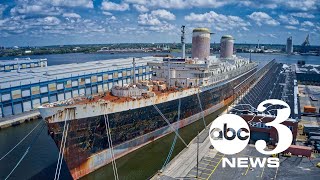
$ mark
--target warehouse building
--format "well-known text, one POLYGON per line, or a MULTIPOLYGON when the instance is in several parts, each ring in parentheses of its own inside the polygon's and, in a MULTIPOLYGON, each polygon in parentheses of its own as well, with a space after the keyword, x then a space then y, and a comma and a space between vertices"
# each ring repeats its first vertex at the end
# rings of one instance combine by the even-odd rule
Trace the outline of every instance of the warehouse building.
MULTIPOLYGON (((5 117, 18 114, 35 109, 44 103, 59 101, 82 95, 89 95, 105 91, 110 90, 113 85, 117 84, 121 86, 132 81, 133 75, 132 60, 130 57, 125 59, 117 59, 111 60, 95 61, 84 63, 65 64, 53 66, 41 66, 30 69, 20 69, 19 71, 1 72, 0 81, 0 117, 5 117)), ((136 65, 135 76, 137 81, 151 78, 152 73, 147 65, 147 61, 161 61, 163 58, 149 57, 144 57, 142 58, 136 58, 136 65)))
POLYGON ((0 63, 0 73, 5 72, 9 72, 13 70, 17 70, 33 68, 42 67, 46 67, 47 65, 47 59, 39 59, 21 58, 16 58, 12 61, 8 60, 1 60, 0 63))
POLYGON ((316 65, 300 63, 295 65, 296 67, 296 76, 299 83, 310 85, 320 85, 320 65, 316 65))
MULTIPOLYGON (((276 129, 272 127, 266 125, 266 123, 268 123, 274 121, 275 117, 276 116, 263 114, 259 115, 249 115, 243 114, 245 115, 241 115, 241 116, 248 124, 250 128, 250 140, 254 142, 258 140, 264 140, 269 144, 275 145, 278 141, 278 133, 276 129)), ((286 126, 291 130, 293 137, 293 143, 297 142, 296 141, 297 134, 298 130, 298 121, 294 119, 288 119, 280 124, 282 124, 286 126)))

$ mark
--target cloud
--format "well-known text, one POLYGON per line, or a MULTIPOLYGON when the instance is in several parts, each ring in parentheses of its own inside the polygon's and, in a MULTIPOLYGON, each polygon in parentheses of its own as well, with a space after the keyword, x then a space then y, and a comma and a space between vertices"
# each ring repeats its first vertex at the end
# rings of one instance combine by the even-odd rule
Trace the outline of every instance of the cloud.
POLYGON ((303 21, 305 22, 301 23, 301 26, 308 26, 313 27, 314 25, 315 24, 309 21, 303 21))
POLYGON ((229 4, 233 3, 233 1, 231 0, 232 1, 218 0, 190 0, 188 1, 190 6, 197 7, 215 8, 221 7, 226 5, 229 4))
POLYGON ((40 5, 29 5, 21 4, 23 5, 18 5, 11 9, 10 12, 13 15, 20 15, 24 14, 30 16, 35 14, 42 15, 58 15, 62 13, 62 9, 61 9, 58 7, 52 7, 40 5))
POLYGON ((139 31, 144 32, 150 31, 163 32, 169 32, 176 28, 175 26, 167 22, 167 21, 171 21, 176 19, 175 15, 168 11, 163 9, 160 9, 152 11, 149 13, 140 14, 138 17, 138 23, 141 27, 142 29, 139 31))
POLYGON ((301 28, 298 30, 302 31, 306 31, 305 32, 309 31, 309 30, 305 28, 301 28))
POLYGON ((151 26, 146 28, 146 30, 154 31, 159 32, 166 32, 170 31, 169 32, 175 29, 177 29, 174 25, 167 23, 165 23, 160 26, 151 26))
POLYGON ((93 1, 91 0, 46 0, 46 2, 50 3, 55 6, 59 6, 74 7, 80 7, 89 8, 93 8, 93 1))
MULTIPOLYGON (((96 33, 106 32, 116 36, 108 36, 110 40, 118 41, 116 33, 118 29, 129 27, 135 31, 131 33, 133 37, 125 36, 133 39, 137 37, 138 32, 144 32, 148 34, 149 31, 164 32, 168 32, 162 36, 171 38, 170 33, 180 34, 177 30, 180 23, 185 23, 188 28, 200 26, 207 27, 215 31, 220 31, 224 33, 231 32, 242 34, 255 34, 247 38, 249 39, 261 32, 265 33, 267 38, 273 36, 267 33, 273 33, 279 37, 281 32, 286 31, 291 32, 294 30, 301 31, 306 30, 319 32, 320 25, 318 21, 319 15, 320 0, 306 0, 306 2, 299 0, 300 5, 297 4, 298 0, 188 0, 100 0, 96 1, 92 0, 15 0, 10 3, 0 3, 0 24, 1 38, 5 35, 9 35, 8 41, 12 42, 4 44, 21 43, 27 39, 34 42, 32 37, 37 36, 45 39, 47 34, 54 36, 67 38, 65 41, 83 38, 72 38, 75 37, 83 37, 87 35, 93 37, 90 39, 101 39, 99 38, 93 38, 96 33), (266 28, 250 27, 253 23, 266 28), (278 26, 281 22, 281 26, 275 28, 267 27, 268 25, 273 26, 278 26), (20 34, 16 38, 12 34, 20 34), (223 14, 229 12, 234 15, 223 14), (17 39, 22 36, 24 40, 17 39), (214 10, 214 8, 219 8, 219 10, 214 10), (225 12, 220 14, 217 12, 225 12), (62 34, 66 36, 58 36, 62 34), (235 11, 242 11, 239 13, 235 11)), ((152 34, 142 41, 154 40, 156 36, 152 34)), ((162 40, 161 35, 158 39, 162 40)), ((123 42, 127 40, 119 40, 123 42)))
POLYGON ((61 20, 56 17, 52 16, 47 16, 49 17, 41 18, 36 19, 36 22, 33 24, 31 25, 37 25, 44 26, 42 25, 51 26, 59 25, 61 22, 61 20))
POLYGON ((217 8, 222 7, 228 5, 235 5, 248 7, 258 9, 279 9, 285 7, 289 9, 306 11, 310 10, 314 10, 318 9, 319 5, 319 0, 302 0, 304 1, 298 0, 227 0, 171 0, 124 0, 125 3, 132 4, 137 4, 142 5, 148 8, 155 8, 176 9, 180 9, 203 8, 217 8))
POLYGON ((186 0, 160 0, 162 1, 156 0, 125 0, 126 3, 130 3, 135 4, 142 5, 146 7, 159 8, 165 8, 170 9, 172 8, 177 9, 181 9, 186 8, 188 3, 187 2, 186 0))
POLYGON ((199 8, 203 7, 208 8, 216 8, 224 6, 228 4, 231 4, 235 2, 234 0, 227 1, 223 0, 160 0, 125 0, 126 3, 143 5, 146 7, 158 8, 175 9, 187 9, 195 7, 199 7, 199 8))
POLYGON ((38 13, 42 11, 43 13, 40 14, 44 14, 47 12, 51 12, 54 10, 56 10, 60 8, 58 7, 85 8, 93 8, 93 1, 91 0, 16 0, 16 5, 11 11, 12 13, 16 12, 17 13, 23 14, 34 13, 38 13))
POLYGON ((5 5, 0 4, 0 17, 1 17, 4 11, 4 10, 9 6, 5 5))
POLYGON ((280 23, 272 18, 272 17, 267 14, 263 12, 254 12, 251 14, 247 16, 252 20, 255 21, 258 26, 261 26, 263 24, 274 26, 280 25, 280 23))
POLYGON ((75 13, 63 13, 63 15, 61 16, 68 18, 81 18, 81 16, 79 14, 75 13))
POLYGON ((234 29, 238 28, 242 28, 244 30, 248 30, 248 28, 247 27, 251 25, 250 23, 237 16, 229 16, 221 14, 219 14, 213 11, 208 12, 203 14, 199 14, 191 13, 183 18, 185 19, 185 20, 196 24, 199 25, 199 23, 206 23, 199 26, 210 26, 214 24, 213 28, 214 28, 218 31, 222 31, 234 29))
POLYGON ((109 12, 105 11, 102 12, 102 13, 107 16, 112 16, 113 14, 109 12))
POLYGON ((151 15, 157 17, 161 19, 170 20, 175 20, 175 18, 176 18, 174 14, 168 11, 163 9, 158 9, 160 10, 155 10, 151 12, 151 15))
POLYGON ((308 13, 303 13, 299 12, 301 13, 291 13, 292 16, 303 18, 314 18, 316 17, 312 14, 308 13))
POLYGON ((102 10, 111 11, 125 11, 130 9, 129 6, 129 4, 125 3, 123 3, 119 4, 107 1, 103 1, 102 4, 101 10, 102 8, 102 10))
POLYGON ((278 7, 277 3, 275 3, 271 1, 266 1, 268 0, 263 1, 263 3, 259 2, 260 1, 245 0, 244 1, 240 1, 239 0, 238 5, 243 6, 244 6, 252 8, 257 8, 261 9, 265 8, 272 9, 276 9, 278 7))
POLYGON ((286 24, 295 25, 299 24, 299 21, 293 17, 291 16, 279 15, 280 21, 286 24))
POLYGON ((149 10, 149 9, 143 5, 135 4, 133 6, 138 12, 142 12, 142 13, 150 11, 149 10))
POLYGON ((16 2, 15 6, 10 10, 11 15, 15 16, 18 15, 26 15, 30 17, 34 16, 35 15, 49 15, 54 16, 63 14, 63 13, 68 7, 68 11, 71 8, 93 8, 93 1, 91 0, 17 0, 14 2, 16 2))
POLYGON ((319 0, 302 0, 304 1, 298 0, 253 0, 245 0, 241 1, 238 1, 237 4, 241 6, 244 6, 252 8, 265 9, 265 8, 270 9, 284 8, 288 9, 305 11, 314 10, 318 9, 319 5, 319 0))
POLYGON ((138 24, 143 25, 151 26, 160 25, 161 23, 161 21, 156 17, 146 13, 147 14, 142 14, 138 16, 138 24))
POLYGON ((242 27, 242 30, 247 31, 248 31, 250 30, 246 27, 242 27))
POLYGON ((278 37, 274 34, 270 33, 260 33, 260 36, 272 38, 276 38, 278 37))
POLYGON ((293 30, 297 29, 297 27, 288 25, 285 25, 287 26, 283 26, 287 29, 293 30))
POLYGON ((317 9, 317 3, 319 3, 319 1, 317 0, 292 0, 286 1, 288 0, 282 0, 282 3, 288 7, 292 9, 296 9, 306 11, 313 10, 317 9))
POLYGON ((105 32, 107 31, 105 27, 100 24, 109 24, 109 21, 100 20, 96 21, 88 19, 75 18, 69 19, 60 19, 54 16, 49 16, 38 18, 26 18, 25 14, 19 16, 11 17, 0 21, 0 31, 7 34, 21 34, 25 33, 26 36, 31 37, 35 36, 38 37, 45 37, 46 34, 57 35, 68 35, 68 37, 73 36, 79 34, 85 35, 92 34, 98 32, 105 32))
POLYGON ((162 24, 164 23, 160 21, 163 20, 175 20, 175 15, 168 11, 163 9, 161 9, 157 10, 151 11, 151 13, 147 13, 139 15, 138 18, 138 24, 142 25, 153 26, 162 24))

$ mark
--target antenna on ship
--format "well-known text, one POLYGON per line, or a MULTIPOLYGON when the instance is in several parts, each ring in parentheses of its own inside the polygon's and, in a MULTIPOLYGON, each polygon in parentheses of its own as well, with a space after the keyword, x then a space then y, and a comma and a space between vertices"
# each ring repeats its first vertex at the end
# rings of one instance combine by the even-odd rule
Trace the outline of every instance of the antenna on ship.
POLYGON ((181 34, 182 32, 181 36, 182 50, 182 58, 185 58, 185 27, 183 24, 181 27, 181 34))
POLYGON ((133 63, 132 61, 133 67, 133 84, 136 84, 136 78, 135 75, 136 77, 135 72, 135 67, 136 65, 135 58, 133 58, 133 63))

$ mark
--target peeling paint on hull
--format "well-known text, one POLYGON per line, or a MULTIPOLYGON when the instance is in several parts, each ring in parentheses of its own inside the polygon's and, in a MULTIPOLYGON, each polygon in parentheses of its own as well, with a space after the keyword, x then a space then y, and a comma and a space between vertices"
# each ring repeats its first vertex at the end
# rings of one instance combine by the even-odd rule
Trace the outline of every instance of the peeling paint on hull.
MULTIPOLYGON (((74 179, 78 179, 111 162, 111 156, 106 134, 106 128, 104 122, 104 113, 108 114, 111 130, 111 135, 114 147, 115 159, 119 158, 147 144, 172 132, 168 125, 157 112, 152 105, 154 101, 150 100, 139 101, 122 104, 121 109, 129 108, 129 110, 112 112, 121 105, 107 105, 107 113, 100 110, 106 108, 99 104, 90 104, 73 107, 62 107, 47 109, 40 109, 41 114, 45 115, 45 118, 48 123, 49 131, 58 147, 60 147, 64 122, 64 118, 69 125, 70 123, 64 156, 69 169, 74 179), (142 108, 130 108, 136 105, 142 108), (113 107, 109 110, 108 107, 113 107)), ((161 102, 155 103, 160 110, 175 128, 181 128, 194 122, 201 118, 202 114, 198 100, 196 90, 191 90, 181 96, 179 93, 168 95, 161 102), (177 122, 178 108, 178 97, 181 97, 181 120, 177 122)), ((252 70, 234 79, 216 86, 201 90, 199 94, 204 111, 204 115, 208 115, 212 113, 231 102, 234 98, 233 88, 256 71, 252 70)), ((249 85, 244 83, 243 87, 238 89, 246 89, 249 85)))

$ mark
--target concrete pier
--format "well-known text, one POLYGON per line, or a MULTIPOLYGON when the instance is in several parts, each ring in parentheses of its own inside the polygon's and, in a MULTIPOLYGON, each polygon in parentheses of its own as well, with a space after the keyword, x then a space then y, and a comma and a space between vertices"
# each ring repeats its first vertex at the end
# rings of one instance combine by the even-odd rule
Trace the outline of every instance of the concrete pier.
POLYGON ((0 118, 0 129, 6 128, 9 127, 18 125, 27 121, 35 120, 41 118, 40 114, 38 110, 34 110, 34 111, 25 112, 21 114, 16 115, 3 118, 0 118))

